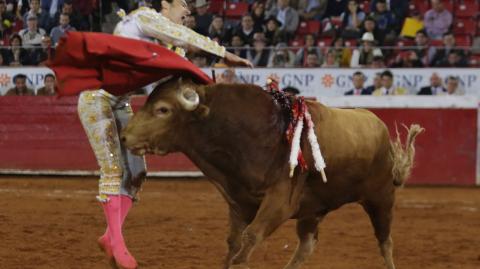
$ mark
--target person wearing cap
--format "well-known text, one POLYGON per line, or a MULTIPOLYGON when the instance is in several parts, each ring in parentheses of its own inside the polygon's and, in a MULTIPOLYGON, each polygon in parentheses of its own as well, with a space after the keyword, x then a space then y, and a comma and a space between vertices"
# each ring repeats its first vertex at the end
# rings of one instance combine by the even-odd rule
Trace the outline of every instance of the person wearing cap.
POLYGON ((208 13, 209 3, 205 0, 196 0, 195 7, 196 11, 196 15, 195 16, 198 33, 202 34, 203 35, 208 35, 209 26, 211 25, 213 19, 213 15, 209 12, 208 13))
POLYGON ((267 46, 274 46, 279 42, 285 42, 287 39, 285 32, 281 31, 280 29, 282 25, 280 21, 274 16, 269 16, 265 21, 266 28, 265 35, 265 36, 267 40, 267 46))
POLYGON ((13 82, 15 86, 7 91, 5 95, 6 96, 34 96, 34 92, 33 90, 28 88, 27 85, 27 78, 25 74, 18 74, 13 77, 13 82))
POLYGON ((372 33, 367 32, 363 34, 361 41, 362 41, 362 46, 359 48, 354 50, 352 54, 351 62, 350 63, 350 67, 356 68, 370 65, 373 61, 374 56, 383 56, 382 51, 378 48, 375 47, 376 42, 372 33))
POLYGON ((44 29, 49 30, 50 28, 51 21, 48 13, 43 11, 40 7, 40 0, 31 0, 29 4, 30 8, 28 12, 26 12, 23 16, 24 28, 27 28, 29 23, 28 24, 28 20, 31 18, 35 18, 37 22, 36 22, 39 28, 40 26, 40 29, 44 29))
POLYGON ((40 46, 41 44, 42 38, 46 33, 45 29, 39 28, 38 27, 38 20, 36 15, 34 14, 29 14, 27 18, 27 28, 20 31, 19 34, 21 36, 23 43, 24 46, 40 46))
POLYGON ((282 25, 280 28, 280 30, 284 31, 291 36, 294 36, 296 30, 297 30, 299 23, 299 16, 296 10, 289 6, 289 0, 277 0, 277 4, 273 8, 267 12, 266 17, 274 16, 280 21, 282 25))
MULTIPOLYGON (((99 191, 97 198, 102 206, 107 224, 107 229, 97 242, 110 260, 120 268, 127 269, 133 269, 138 267, 136 260, 129 252, 126 246, 122 231, 122 226, 143 183, 146 173, 146 168, 143 156, 135 156, 123 146, 120 137, 120 133, 133 115, 129 95, 120 97, 103 90, 85 90, 80 95, 78 101, 78 109, 79 117, 86 133, 100 168, 99 191)), ((162 0, 160 13, 149 7, 141 7, 127 14, 122 10, 118 13, 122 19, 116 26, 114 31, 115 35, 159 44, 183 57, 187 50, 194 52, 202 51, 224 59, 227 64, 252 67, 251 62, 226 51, 225 47, 198 33, 182 25, 184 17, 190 14, 185 0, 162 0)))

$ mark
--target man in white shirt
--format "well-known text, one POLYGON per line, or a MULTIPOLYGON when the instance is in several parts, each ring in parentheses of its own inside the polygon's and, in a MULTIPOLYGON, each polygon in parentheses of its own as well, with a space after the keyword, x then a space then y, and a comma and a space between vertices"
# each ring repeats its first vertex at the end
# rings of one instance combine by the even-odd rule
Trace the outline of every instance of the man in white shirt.
POLYGON ((41 44, 42 38, 46 33, 44 29, 40 28, 38 28, 38 20, 36 15, 34 14, 29 14, 27 18, 27 29, 22 29, 19 33, 22 39, 22 42, 24 46, 40 46, 41 44))

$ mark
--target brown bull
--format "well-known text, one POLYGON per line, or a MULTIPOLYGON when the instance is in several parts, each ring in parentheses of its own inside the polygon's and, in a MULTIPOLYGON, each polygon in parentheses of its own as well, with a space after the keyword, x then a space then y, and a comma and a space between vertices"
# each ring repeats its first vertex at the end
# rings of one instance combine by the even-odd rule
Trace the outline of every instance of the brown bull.
POLYGON ((347 203, 359 202, 370 217, 387 268, 395 269, 392 257, 392 241, 390 234, 395 188, 402 185, 409 175, 413 161, 415 136, 423 130, 417 124, 410 127, 405 148, 398 140, 391 142, 385 124, 370 111, 359 109, 337 109, 327 107, 317 102, 308 101, 307 104, 315 124, 315 131, 327 166, 325 171, 329 182, 324 183, 319 173, 315 171, 310 146, 306 138, 302 138, 301 145, 309 170, 301 173, 297 167, 294 178, 289 178, 289 146, 285 138, 286 120, 280 108, 268 93, 253 85, 222 85, 202 86, 179 79, 160 86, 151 94, 145 105, 132 119, 124 131, 122 138, 127 147, 138 154, 153 153, 161 155, 179 151, 187 155, 219 190, 229 205, 230 231, 228 238, 228 253, 225 268, 248 268, 248 259, 254 247, 264 240, 289 218, 297 219, 298 246, 286 269, 299 268, 313 251, 317 238, 317 225, 328 213, 347 203))

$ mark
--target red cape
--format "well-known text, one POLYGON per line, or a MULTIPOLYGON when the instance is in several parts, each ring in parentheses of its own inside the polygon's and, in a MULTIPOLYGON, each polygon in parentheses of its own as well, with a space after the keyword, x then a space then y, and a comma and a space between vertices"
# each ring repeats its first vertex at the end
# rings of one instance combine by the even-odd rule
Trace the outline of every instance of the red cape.
POLYGON ((59 95, 76 95, 85 90, 103 89, 115 95, 122 95, 150 84, 170 75, 176 75, 189 76, 197 82, 204 84, 209 84, 213 81, 196 66, 172 51, 153 43, 132 39, 102 33, 70 32, 62 39, 56 49, 55 58, 49 62, 48 66, 55 72, 59 90, 59 95))

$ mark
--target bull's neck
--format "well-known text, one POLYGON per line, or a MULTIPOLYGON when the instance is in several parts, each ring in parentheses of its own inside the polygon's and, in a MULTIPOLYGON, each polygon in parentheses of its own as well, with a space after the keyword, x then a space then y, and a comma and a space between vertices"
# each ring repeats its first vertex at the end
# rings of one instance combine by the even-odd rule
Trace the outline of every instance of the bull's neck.
POLYGON ((270 96, 259 88, 246 85, 235 85, 230 88, 226 86, 211 89, 206 91, 205 104, 210 110, 208 116, 191 122, 182 133, 186 136, 179 140, 186 142, 179 147, 207 176, 220 180, 226 180, 226 177, 252 178, 264 176, 271 165, 274 152, 288 148, 284 138, 285 122, 279 108, 273 102, 270 96))

